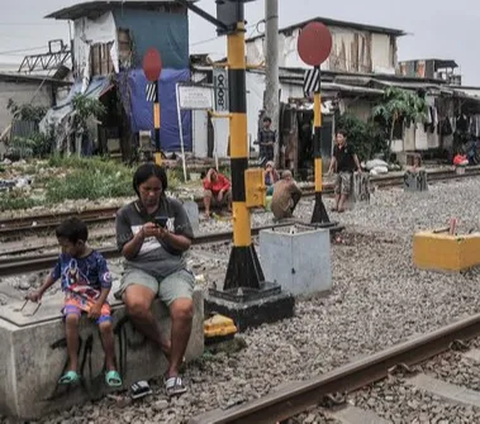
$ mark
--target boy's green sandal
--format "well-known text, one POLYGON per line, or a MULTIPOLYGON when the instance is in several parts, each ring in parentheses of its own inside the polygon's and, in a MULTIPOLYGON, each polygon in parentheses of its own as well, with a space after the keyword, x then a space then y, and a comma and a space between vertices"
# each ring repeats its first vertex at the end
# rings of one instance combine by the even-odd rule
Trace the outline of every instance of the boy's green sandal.
POLYGON ((68 371, 67 373, 62 376, 59 380, 59 384, 64 385, 68 385, 77 383, 80 379, 80 377, 77 372, 73 371, 68 371))
POLYGON ((124 384, 118 372, 114 370, 113 370, 106 373, 105 380, 106 382, 109 387, 120 387, 124 384))

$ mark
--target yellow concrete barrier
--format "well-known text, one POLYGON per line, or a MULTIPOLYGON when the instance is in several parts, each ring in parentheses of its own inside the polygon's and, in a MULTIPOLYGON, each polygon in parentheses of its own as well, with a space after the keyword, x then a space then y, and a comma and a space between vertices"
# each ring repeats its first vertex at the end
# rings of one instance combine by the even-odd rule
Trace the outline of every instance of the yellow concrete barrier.
POLYGON ((447 233, 436 233, 432 231, 427 231, 414 234, 413 251, 413 261, 418 268, 445 271, 452 271, 459 272, 480 265, 480 234, 478 233, 467 235, 451 235, 447 233))

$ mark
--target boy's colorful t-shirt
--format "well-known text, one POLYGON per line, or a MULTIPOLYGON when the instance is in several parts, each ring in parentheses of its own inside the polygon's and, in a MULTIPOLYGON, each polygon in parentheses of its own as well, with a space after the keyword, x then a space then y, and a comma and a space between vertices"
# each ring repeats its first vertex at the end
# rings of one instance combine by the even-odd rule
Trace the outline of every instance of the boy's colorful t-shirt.
POLYGON ((61 278, 61 283, 62 289, 65 293, 67 298, 74 298, 79 301, 89 303, 96 300, 99 296, 102 289, 112 288, 112 277, 109 271, 106 260, 101 254, 96 251, 92 251, 89 255, 83 258, 74 258, 66 254, 60 254, 58 261, 51 274, 55 281, 61 278))

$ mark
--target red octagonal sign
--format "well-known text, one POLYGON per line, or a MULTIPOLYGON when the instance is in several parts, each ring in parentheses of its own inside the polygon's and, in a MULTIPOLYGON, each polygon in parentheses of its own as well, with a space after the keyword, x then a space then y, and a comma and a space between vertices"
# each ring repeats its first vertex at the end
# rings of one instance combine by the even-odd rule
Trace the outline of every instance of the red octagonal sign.
POLYGON ((162 62, 160 54, 156 48, 150 48, 146 53, 143 59, 143 69, 147 80, 153 82, 158 81, 162 70, 162 62))
POLYGON ((298 46, 297 46, 300 57, 307 65, 314 66, 320 66, 330 55, 332 48, 332 37, 328 28, 323 24, 319 22, 312 22, 304 27, 298 39, 298 46))

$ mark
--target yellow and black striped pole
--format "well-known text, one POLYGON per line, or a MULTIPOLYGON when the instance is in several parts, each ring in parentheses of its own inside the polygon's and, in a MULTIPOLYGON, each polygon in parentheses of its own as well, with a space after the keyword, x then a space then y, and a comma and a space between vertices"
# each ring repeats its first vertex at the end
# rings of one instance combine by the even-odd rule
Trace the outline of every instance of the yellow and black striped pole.
POLYGON ((230 257, 224 286, 224 290, 230 290, 244 287, 256 289, 260 288, 260 282, 264 281, 264 276, 252 242, 251 233, 251 220, 250 211, 247 207, 246 200, 246 189, 245 172, 248 167, 247 107, 246 77, 245 38, 244 7, 241 3, 241 11, 237 25, 236 30, 228 35, 228 65, 230 112, 230 148, 232 183, 233 217, 233 247, 230 257))
POLYGON ((155 157, 155 163, 161 166, 162 164, 161 148, 160 129, 161 124, 160 113, 160 108, 159 85, 158 80, 155 84, 155 98, 153 106, 154 127, 155 137, 155 144, 156 148, 155 157))
POLYGON ((314 155, 315 177, 315 204, 311 222, 312 224, 317 223, 329 223, 330 221, 322 198, 323 184, 322 156, 321 147, 321 133, 322 121, 321 98, 321 72, 319 66, 315 68, 315 72, 318 76, 318 80, 314 94, 314 155))

